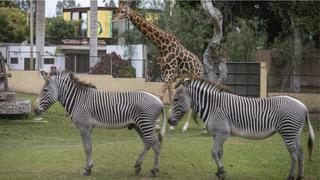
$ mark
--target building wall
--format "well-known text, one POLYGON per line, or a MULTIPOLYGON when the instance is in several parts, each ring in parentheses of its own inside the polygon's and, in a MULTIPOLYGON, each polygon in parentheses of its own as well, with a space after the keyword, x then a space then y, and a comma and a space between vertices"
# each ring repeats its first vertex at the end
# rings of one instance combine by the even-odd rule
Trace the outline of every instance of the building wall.
MULTIPOLYGON (((30 58, 30 46, 9 46, 8 49, 8 64, 10 69, 17 70, 24 70, 25 62, 25 58, 30 58), (16 64, 11 63, 11 58, 18 58, 18 63, 16 64)), ((64 60, 65 58, 63 54, 56 54, 56 50, 57 48, 53 46, 45 46, 44 51, 44 58, 53 58, 54 60, 54 64, 44 64, 44 68, 40 68, 48 72, 50 71, 51 66, 55 66, 59 70, 64 70, 65 68, 64 60)), ((34 45, 33 51, 34 51, 33 55, 34 59, 38 57, 38 54, 35 46, 34 45)), ((35 66, 37 70, 38 68, 38 62, 36 61, 35 66)))

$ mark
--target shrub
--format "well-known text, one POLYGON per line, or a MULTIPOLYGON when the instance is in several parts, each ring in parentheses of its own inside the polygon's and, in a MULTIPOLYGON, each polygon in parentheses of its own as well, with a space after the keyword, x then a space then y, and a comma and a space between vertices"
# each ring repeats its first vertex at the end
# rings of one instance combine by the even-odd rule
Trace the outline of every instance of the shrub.
POLYGON ((103 57, 100 59, 102 60, 95 64, 91 71, 91 74, 106 74, 111 75, 116 78, 123 77, 128 78, 126 77, 134 78, 135 76, 135 70, 130 61, 120 59, 122 58, 114 52, 109 53, 111 54, 105 54, 107 55, 103 57))

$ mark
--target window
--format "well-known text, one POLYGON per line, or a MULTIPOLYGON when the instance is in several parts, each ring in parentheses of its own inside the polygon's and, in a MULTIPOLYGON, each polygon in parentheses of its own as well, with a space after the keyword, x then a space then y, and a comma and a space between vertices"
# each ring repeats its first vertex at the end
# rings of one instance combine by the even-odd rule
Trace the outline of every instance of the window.
POLYGON ((18 64, 18 58, 11 58, 11 64, 18 64))
POLYGON ((44 64, 54 64, 54 58, 44 58, 44 64))

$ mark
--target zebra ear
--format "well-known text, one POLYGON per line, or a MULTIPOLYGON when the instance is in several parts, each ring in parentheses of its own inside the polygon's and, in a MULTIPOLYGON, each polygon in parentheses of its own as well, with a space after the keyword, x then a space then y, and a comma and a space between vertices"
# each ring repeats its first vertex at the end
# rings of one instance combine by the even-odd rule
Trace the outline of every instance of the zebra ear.
POLYGON ((43 79, 46 81, 50 80, 50 75, 46 72, 42 70, 41 72, 40 70, 40 73, 43 79))
POLYGON ((183 82, 183 86, 188 86, 190 83, 191 79, 189 78, 185 78, 183 82))
POLYGON ((176 84, 174 87, 174 89, 178 89, 176 88, 180 87, 180 85, 186 86, 189 85, 191 79, 189 78, 181 78, 176 84))

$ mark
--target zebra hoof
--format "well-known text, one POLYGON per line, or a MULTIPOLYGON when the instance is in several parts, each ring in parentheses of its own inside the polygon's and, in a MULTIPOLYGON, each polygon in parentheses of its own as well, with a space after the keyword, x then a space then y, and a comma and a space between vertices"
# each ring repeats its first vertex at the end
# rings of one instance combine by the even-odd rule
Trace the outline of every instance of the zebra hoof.
POLYGON ((91 170, 87 170, 85 169, 82 174, 84 176, 89 176, 91 174, 91 170))
POLYGON ((135 165, 135 174, 138 175, 140 174, 141 170, 141 166, 139 165, 135 165))
POLYGON ((225 172, 221 173, 216 172, 215 174, 220 180, 224 180, 226 176, 226 173, 225 172))
POLYGON ((289 176, 288 175, 287 180, 294 180, 295 179, 294 176, 289 176))
POLYGON ((297 176, 296 180, 301 180, 305 178, 302 176, 297 176))
POLYGON ((216 173, 215 174, 219 179, 223 180, 226 176, 226 171, 224 171, 224 167, 220 167, 216 173))
POLYGON ((172 126, 170 126, 169 130, 172 131, 174 131, 176 129, 172 126))
POLYGON ((182 130, 182 134, 183 133, 187 131, 187 128, 183 128, 182 130))
POLYGON ((91 173, 91 169, 93 166, 92 164, 91 166, 84 168, 84 170, 82 174, 84 176, 89 176, 91 173))
POLYGON ((149 172, 151 172, 151 176, 154 177, 156 177, 159 170, 160 169, 153 169, 149 172))

